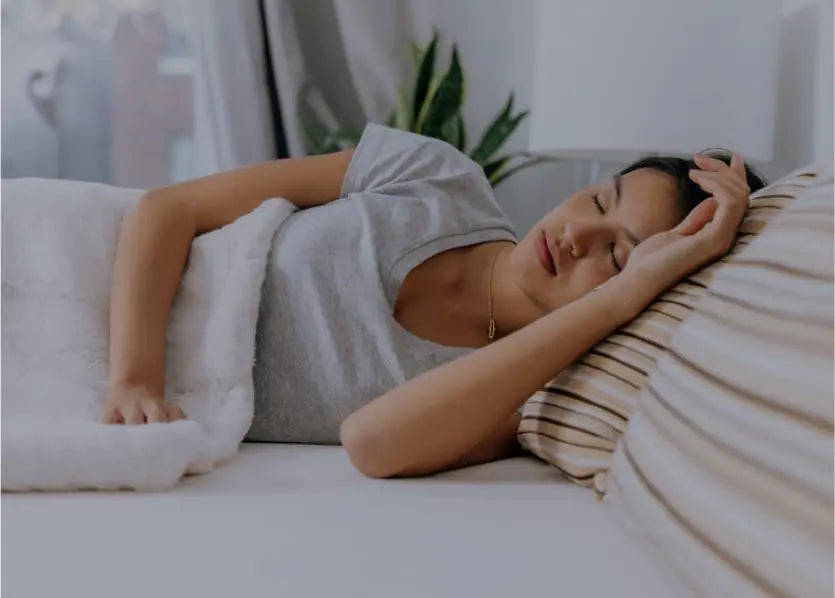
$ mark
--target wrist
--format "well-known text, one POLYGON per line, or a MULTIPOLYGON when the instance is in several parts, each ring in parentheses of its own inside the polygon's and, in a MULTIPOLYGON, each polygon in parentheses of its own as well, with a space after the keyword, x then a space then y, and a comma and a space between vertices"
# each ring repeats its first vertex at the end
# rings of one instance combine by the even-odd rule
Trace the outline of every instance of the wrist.
POLYGON ((161 390, 157 384, 150 383, 145 380, 140 380, 133 378, 121 378, 111 381, 109 387, 109 395, 141 394, 143 395, 162 396, 161 390))
POLYGON ((598 288, 595 292, 606 304, 607 311, 615 316, 621 326, 638 316, 648 304, 651 298, 647 299, 648 291, 647 286, 640 281, 638 276, 630 272, 624 272, 614 277, 598 288))

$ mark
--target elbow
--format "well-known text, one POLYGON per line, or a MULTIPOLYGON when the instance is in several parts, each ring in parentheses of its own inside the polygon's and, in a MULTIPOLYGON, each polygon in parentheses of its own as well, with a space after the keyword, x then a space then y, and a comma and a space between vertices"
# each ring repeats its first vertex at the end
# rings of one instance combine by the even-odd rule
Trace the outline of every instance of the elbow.
POLYGON ((387 463, 381 457, 385 452, 376 448, 373 435, 361 426, 357 425, 356 421, 348 417, 342 423, 340 427, 340 442, 345 449, 351 463, 359 472, 369 478, 382 479, 394 477, 399 473, 398 469, 387 463))
POLYGON ((174 234, 181 233, 187 236, 190 242, 198 233, 196 219, 190 206, 185 196, 171 195, 163 189, 154 189, 145 192, 133 207, 130 214, 136 220, 153 222, 155 226, 166 226, 167 238, 174 234))

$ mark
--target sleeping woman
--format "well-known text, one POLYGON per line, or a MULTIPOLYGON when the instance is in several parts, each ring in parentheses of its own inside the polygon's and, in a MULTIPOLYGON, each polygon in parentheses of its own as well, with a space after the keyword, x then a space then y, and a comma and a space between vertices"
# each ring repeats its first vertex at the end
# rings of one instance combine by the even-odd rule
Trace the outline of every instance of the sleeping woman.
POLYGON ((376 478, 424 475, 522 454, 515 437, 522 405, 534 392, 610 333, 638 315, 653 299, 691 272, 728 252, 748 204, 749 193, 765 184, 738 156, 714 152, 685 159, 652 156, 631 165, 612 178, 572 195, 544 216, 520 241, 497 203, 481 168, 460 151, 440 140, 369 124, 355 149, 331 154, 266 162, 149 191, 123 220, 115 264, 111 298, 109 394, 102 418, 113 425, 173 421, 187 416, 164 397, 165 325, 194 237, 232 223, 270 197, 284 197, 299 208, 275 233, 263 287, 254 362, 255 412, 247 441, 342 444, 355 468, 376 478))

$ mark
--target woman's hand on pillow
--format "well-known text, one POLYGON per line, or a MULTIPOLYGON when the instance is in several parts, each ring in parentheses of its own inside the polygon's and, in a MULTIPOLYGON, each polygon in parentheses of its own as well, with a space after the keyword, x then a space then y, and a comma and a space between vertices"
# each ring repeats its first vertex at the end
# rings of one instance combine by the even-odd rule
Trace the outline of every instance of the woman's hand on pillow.
POLYGON ((182 419, 186 419, 186 415, 179 407, 166 403, 164 398, 157 396, 144 387, 136 385, 122 385, 112 387, 102 413, 102 422, 108 424, 125 424, 134 425, 159 422, 171 422, 182 419))
POLYGON ((738 230, 749 203, 750 190, 747 184, 743 160, 738 154, 734 154, 730 166, 719 160, 698 155, 694 158, 700 170, 690 170, 690 178, 711 195, 690 212, 680 224, 671 230, 656 234, 642 242, 632 251, 625 268, 616 278, 624 278, 630 291, 635 316, 659 295, 692 272, 725 255, 733 245, 738 230))

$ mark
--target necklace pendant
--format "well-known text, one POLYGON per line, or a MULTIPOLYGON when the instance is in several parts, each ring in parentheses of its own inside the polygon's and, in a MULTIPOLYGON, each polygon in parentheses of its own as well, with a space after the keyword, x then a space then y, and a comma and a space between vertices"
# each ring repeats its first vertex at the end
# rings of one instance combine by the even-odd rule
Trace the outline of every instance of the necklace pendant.
POLYGON ((492 317, 490 320, 488 330, 488 341, 492 341, 494 339, 496 327, 495 326, 495 322, 492 317))

